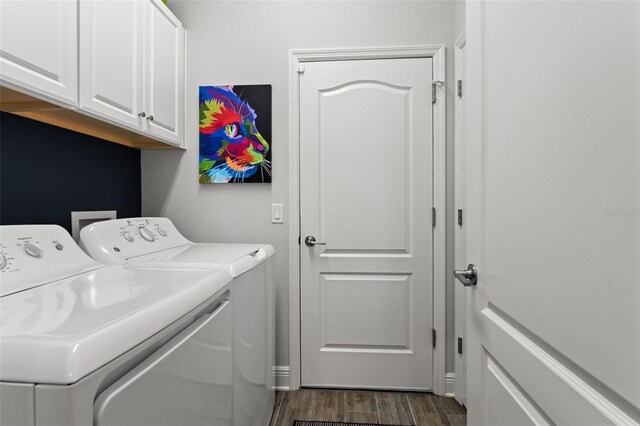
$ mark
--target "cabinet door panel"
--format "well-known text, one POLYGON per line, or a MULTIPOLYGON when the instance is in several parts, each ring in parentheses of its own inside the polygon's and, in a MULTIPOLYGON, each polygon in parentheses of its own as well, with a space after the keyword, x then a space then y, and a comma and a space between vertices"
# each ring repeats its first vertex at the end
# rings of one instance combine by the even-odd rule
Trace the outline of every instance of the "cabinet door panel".
POLYGON ((178 145, 182 145, 183 119, 184 47, 184 31, 181 24, 168 10, 160 0, 152 0, 148 3, 149 7, 147 17, 146 76, 148 80, 145 85, 147 89, 146 100, 147 113, 152 115, 152 119, 147 120, 149 124, 148 131, 155 136, 161 137, 178 145))
POLYGON ((109 2, 89 0, 81 0, 80 5, 80 104, 81 108, 118 123, 141 130, 143 120, 137 115, 142 112, 142 45, 143 29, 141 16, 143 3, 136 1, 125 1, 109 2))
POLYGON ((0 4, 0 78, 3 83, 35 95, 73 105, 77 105, 77 21, 77 0, 39 0, 35 1, 3 0, 0 4))

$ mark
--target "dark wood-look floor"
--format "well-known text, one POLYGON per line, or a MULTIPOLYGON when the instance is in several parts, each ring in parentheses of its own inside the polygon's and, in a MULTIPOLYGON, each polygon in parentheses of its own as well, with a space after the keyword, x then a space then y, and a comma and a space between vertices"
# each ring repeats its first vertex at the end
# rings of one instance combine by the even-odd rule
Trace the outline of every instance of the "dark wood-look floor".
POLYGON ((301 389, 296 391, 286 392, 277 392, 275 408, 270 426, 291 426, 294 420, 306 420, 403 425, 449 425, 453 426, 466 425, 466 409, 451 398, 440 397, 429 393, 416 393, 320 389, 301 389))

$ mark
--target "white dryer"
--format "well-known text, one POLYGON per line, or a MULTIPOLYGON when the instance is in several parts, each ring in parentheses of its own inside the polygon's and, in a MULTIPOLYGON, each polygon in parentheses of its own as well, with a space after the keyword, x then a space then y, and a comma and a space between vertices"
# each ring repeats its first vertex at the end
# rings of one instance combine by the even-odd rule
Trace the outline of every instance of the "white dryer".
POLYGON ((107 264, 117 264, 141 267, 154 267, 158 265, 165 267, 223 267, 234 277, 230 286, 233 305, 233 353, 234 363, 233 386, 233 423, 238 426, 251 426, 268 425, 272 414, 275 398, 274 366, 275 350, 275 327, 274 288, 272 282, 271 260, 274 250, 272 246, 265 244, 194 243, 185 238, 168 218, 149 217, 113 220, 93 223, 81 231, 80 244, 83 249, 99 262, 107 264))
POLYGON ((232 375, 232 319, 229 286, 232 278, 225 268, 183 266, 179 268, 103 266, 87 256, 63 228, 52 225, 0 226, 0 424, 7 425, 214 425, 231 425, 232 375))

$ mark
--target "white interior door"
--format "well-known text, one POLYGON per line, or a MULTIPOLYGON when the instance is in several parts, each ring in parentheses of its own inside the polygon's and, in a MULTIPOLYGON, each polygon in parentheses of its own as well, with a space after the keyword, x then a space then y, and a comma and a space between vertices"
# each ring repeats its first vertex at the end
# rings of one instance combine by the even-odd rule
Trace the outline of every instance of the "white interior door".
POLYGON ((301 382, 303 386, 335 386, 340 387, 428 389, 432 387, 432 143, 432 103, 431 96, 432 62, 431 58, 309 62, 300 77, 301 328, 301 382), (304 241, 306 236, 312 236, 324 245, 307 246, 304 241))
POLYGON ((630 425, 640 422, 640 124, 640 2, 467 2, 467 91, 467 209, 469 213, 467 257, 480 271, 477 285, 468 289, 468 418, 470 424, 507 425, 523 424, 630 425))

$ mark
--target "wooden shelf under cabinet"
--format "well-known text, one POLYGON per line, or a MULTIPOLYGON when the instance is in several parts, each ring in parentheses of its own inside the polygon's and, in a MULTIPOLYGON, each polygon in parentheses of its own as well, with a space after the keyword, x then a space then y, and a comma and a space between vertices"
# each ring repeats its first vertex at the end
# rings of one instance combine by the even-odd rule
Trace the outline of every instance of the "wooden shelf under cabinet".
POLYGON ((0 86, 0 111, 6 112, 91 136, 115 143, 138 149, 181 149, 125 129, 82 114, 72 109, 65 108, 30 96, 5 87, 0 86))

